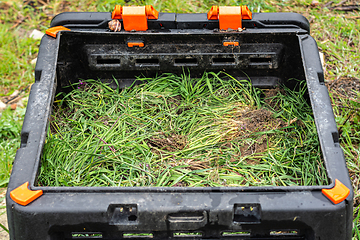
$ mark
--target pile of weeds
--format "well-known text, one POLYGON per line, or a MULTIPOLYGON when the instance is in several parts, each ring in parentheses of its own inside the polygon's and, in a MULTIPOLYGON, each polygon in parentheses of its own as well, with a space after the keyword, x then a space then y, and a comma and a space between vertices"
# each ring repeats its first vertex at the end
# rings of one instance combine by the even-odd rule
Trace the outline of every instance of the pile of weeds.
POLYGON ((327 179, 323 164, 318 138, 311 108, 305 100, 306 82, 298 82, 298 91, 293 91, 287 88, 264 90, 254 88, 248 80, 239 80, 227 75, 226 79, 219 77, 221 73, 206 73, 200 78, 191 78, 186 75, 178 76, 170 74, 151 79, 140 78, 141 84, 120 90, 111 88, 106 84, 93 80, 80 81, 78 85, 73 85, 73 90, 55 102, 55 109, 44 149, 39 177, 39 186, 181 186, 195 187, 218 186, 261 186, 318 185, 327 184, 327 179))

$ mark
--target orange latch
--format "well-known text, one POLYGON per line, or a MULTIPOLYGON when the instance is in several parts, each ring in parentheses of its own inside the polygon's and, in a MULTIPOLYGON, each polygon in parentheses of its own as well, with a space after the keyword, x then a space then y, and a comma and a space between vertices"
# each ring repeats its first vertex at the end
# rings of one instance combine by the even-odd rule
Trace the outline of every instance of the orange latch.
POLYGON ((158 19, 158 10, 154 9, 152 5, 140 6, 126 6, 116 5, 114 10, 112 13, 112 19, 123 19, 123 25, 125 30, 128 31, 146 31, 148 28, 147 19, 158 19))
POLYGON ((252 19, 252 13, 248 8, 247 6, 241 6, 242 19, 250 19, 248 20, 252 19))
POLYGON ((134 46, 140 47, 144 47, 144 43, 142 42, 129 42, 127 43, 128 47, 136 47, 134 46))
POLYGON ((207 15, 208 20, 218 20, 219 8, 218 6, 212 6, 210 10, 207 15))
POLYGON ((122 19, 122 6, 120 5, 115 5, 115 7, 112 13, 112 19, 122 19))
POLYGON ((328 198, 335 204, 337 204, 341 202, 346 199, 349 195, 350 194, 350 190, 343 184, 337 179, 335 179, 335 186, 331 189, 322 189, 322 193, 328 198))
POLYGON ((28 188, 29 184, 29 182, 27 182, 23 184, 10 192, 10 196, 12 200, 21 205, 25 206, 27 205, 39 197, 44 193, 42 192, 44 191, 40 190, 33 191, 28 188))
POLYGON ((55 26, 57 27, 53 27, 46 30, 46 34, 55 38, 57 37, 57 33, 61 31, 71 31, 71 30, 65 27, 61 26, 55 26))
POLYGON ((158 11, 151 5, 146 5, 145 8, 146 15, 148 18, 149 19, 158 19, 158 11))
POLYGON ((237 41, 224 41, 223 44, 223 46, 239 46, 239 42, 237 41))
POLYGON ((230 6, 232 7, 224 6, 213 6, 207 14, 208 20, 215 20, 219 19, 219 26, 220 30, 226 30, 230 29, 237 30, 242 28, 242 19, 252 19, 252 14, 250 10, 249 10, 247 6, 230 6))

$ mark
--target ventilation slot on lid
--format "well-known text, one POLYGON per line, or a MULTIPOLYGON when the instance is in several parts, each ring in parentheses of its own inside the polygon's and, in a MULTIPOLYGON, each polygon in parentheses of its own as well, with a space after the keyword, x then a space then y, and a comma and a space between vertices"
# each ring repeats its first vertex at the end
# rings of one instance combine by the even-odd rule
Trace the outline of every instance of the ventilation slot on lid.
POLYGON ((135 239, 142 238, 153 238, 153 234, 151 233, 124 233, 123 236, 125 238, 137 238, 135 239))
POLYGON ((224 231, 223 233, 222 231, 222 236, 225 237, 239 237, 250 236, 251 233, 248 231, 224 231))
POLYGON ((120 59, 106 59, 98 58, 97 60, 97 64, 103 65, 104 64, 120 64, 120 59))
POLYGON ((202 237, 203 233, 201 232, 175 232, 177 233, 173 233, 173 237, 180 238, 191 238, 202 237))
POLYGON ((270 235, 273 236, 294 236, 298 235, 299 231, 297 230, 272 230, 274 231, 270 231, 270 235))
POLYGON ((271 62, 271 58, 265 58, 257 57, 253 57, 255 58, 250 58, 250 62, 253 63, 269 63, 271 62))
POLYGON ((178 66, 195 66, 199 65, 197 63, 197 59, 195 58, 186 58, 182 59, 175 59, 175 64, 173 65, 178 66))
POLYGON ((71 235, 72 239, 103 239, 102 233, 100 232, 72 232, 71 235))
POLYGON ((213 65, 228 65, 232 64, 231 65, 235 64, 235 58, 227 58, 223 57, 225 58, 213 58, 213 65))
POLYGON ((159 66, 159 59, 136 59, 136 66, 159 66))
POLYGON ((272 68, 273 68, 276 64, 276 60, 273 64, 273 60, 271 56, 272 55, 267 55, 269 56, 263 56, 265 57, 259 56, 250 56, 249 59, 249 66, 253 68, 265 69, 272 68))

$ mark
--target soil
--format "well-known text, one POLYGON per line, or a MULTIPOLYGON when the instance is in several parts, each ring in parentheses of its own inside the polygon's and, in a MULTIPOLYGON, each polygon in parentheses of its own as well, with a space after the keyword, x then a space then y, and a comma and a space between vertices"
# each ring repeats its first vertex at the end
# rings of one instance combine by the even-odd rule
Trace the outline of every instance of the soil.
POLYGON ((335 97, 348 98, 355 101, 359 101, 358 97, 355 91, 360 92, 360 80, 355 78, 351 78, 343 77, 330 82, 327 82, 326 84, 329 90, 329 91, 334 93, 335 97))
MULTIPOLYGON (((251 137, 254 133, 266 131, 273 130, 286 126, 286 123, 280 119, 274 118, 272 113, 265 109, 260 109, 255 111, 245 112, 241 117, 245 120, 244 125, 247 131, 238 138, 241 139, 245 139, 251 137)), ((268 139, 271 134, 262 134, 258 139, 247 146, 244 146, 241 150, 242 157, 250 155, 264 152, 268 147, 269 142, 268 139)), ((253 160, 248 160, 247 163, 250 164, 258 164, 253 160)))

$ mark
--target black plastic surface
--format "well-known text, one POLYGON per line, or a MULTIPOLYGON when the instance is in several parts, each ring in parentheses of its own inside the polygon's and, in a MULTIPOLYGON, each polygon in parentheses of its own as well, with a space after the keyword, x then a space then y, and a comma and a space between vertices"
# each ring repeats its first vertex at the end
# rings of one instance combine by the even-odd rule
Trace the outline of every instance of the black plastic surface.
MULTIPOLYGON (((148 20, 148 24, 149 30, 154 29, 208 29, 213 30, 219 28, 219 20, 207 20, 207 13, 187 14, 165 13, 159 13, 158 19, 154 20, 148 20)), ((243 27, 248 28, 297 28, 310 32, 310 26, 308 20, 302 15, 295 13, 253 13, 251 20, 243 20, 243 27)), ((59 26, 64 26, 70 28, 90 28, 107 29, 107 24, 111 19, 111 13, 107 12, 76 13, 72 12, 66 12, 55 16, 51 23, 50 27, 59 26)), ((122 19, 118 21, 122 23, 122 19)))
MULTIPOLYGON (((72 26, 72 31, 59 33, 57 39, 46 35, 42 39, 35 71, 35 81, 31 90, 21 135, 21 147, 17 152, 7 192, 7 212, 11 240, 46 239, 53 240, 76 239, 121 239, 125 238, 142 239, 146 238, 161 239, 266 239, 351 240, 353 193, 343 153, 338 143, 338 134, 327 89, 323 80, 323 73, 315 40, 308 33, 308 23, 299 14, 254 14, 254 19, 265 26, 283 26, 272 28, 248 28, 241 32, 219 32, 208 29, 167 29, 167 31, 123 32, 112 33, 103 28, 109 19, 109 13, 79 13, 59 14, 52 22, 52 26, 59 25, 72 26), (255 86, 265 88, 275 87, 281 83, 293 88, 291 78, 306 79, 309 97, 312 107, 328 176, 332 183, 328 186, 254 187, 213 187, 197 188, 167 187, 37 187, 36 182, 42 149, 44 144, 55 93, 70 83, 76 82, 81 78, 99 78, 110 83, 114 77, 118 79, 121 87, 129 86, 140 74, 150 77, 162 72, 180 73, 185 69, 189 68, 193 76, 201 75, 204 71, 223 70, 237 78, 249 77, 255 86), (9 192, 28 181, 32 190, 42 189, 44 194, 26 207, 19 205, 10 198, 9 192), (337 178, 352 191, 345 201, 335 205, 321 193, 321 188, 332 188, 337 178), (144 48, 126 46, 128 41, 141 41, 145 44, 144 48), (239 47, 223 46, 223 41, 239 41, 239 47), (298 16, 288 20, 285 16, 298 16), (84 22, 84 16, 91 20, 84 22)), ((191 26, 197 25, 204 16, 193 15, 191 26)), ((165 14, 169 25, 174 24, 174 14, 165 14)), ((180 15, 178 24, 186 24, 180 15)))

